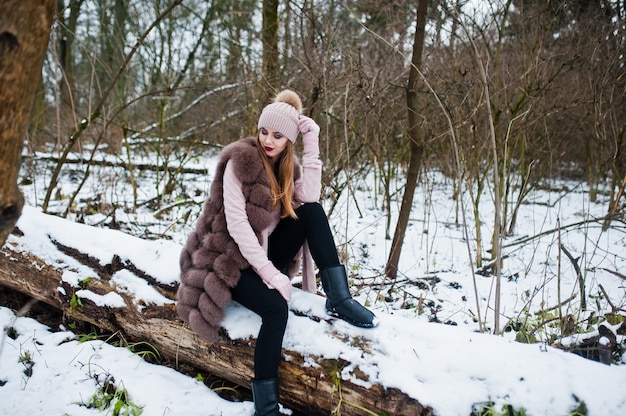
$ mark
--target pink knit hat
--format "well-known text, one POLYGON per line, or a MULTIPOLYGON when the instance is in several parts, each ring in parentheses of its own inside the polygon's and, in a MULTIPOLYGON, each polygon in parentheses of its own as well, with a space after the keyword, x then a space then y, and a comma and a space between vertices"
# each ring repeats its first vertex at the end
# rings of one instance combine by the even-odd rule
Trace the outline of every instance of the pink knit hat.
POLYGON ((302 109, 302 104, 299 95, 291 90, 283 90, 274 98, 273 102, 264 108, 258 120, 258 128, 267 128, 281 133, 287 137, 294 144, 299 133, 298 122, 302 109))

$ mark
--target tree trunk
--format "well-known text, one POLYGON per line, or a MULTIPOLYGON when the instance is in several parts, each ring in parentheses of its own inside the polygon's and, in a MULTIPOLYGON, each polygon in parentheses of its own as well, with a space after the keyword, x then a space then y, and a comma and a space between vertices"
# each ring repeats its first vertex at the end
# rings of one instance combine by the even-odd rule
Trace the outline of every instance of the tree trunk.
POLYGON ((49 37, 51 26, 57 1, 17 0, 8 0, 3 3, 0 15, 0 223, 0 245, 3 244, 20 216, 23 204, 23 197, 17 186, 17 178, 19 162, 25 132, 27 128, 34 97, 41 73, 41 68, 49 37))
MULTIPOLYGON (((177 284, 165 285, 139 268, 130 260, 114 256, 108 265, 75 247, 70 247, 54 241, 54 236, 48 236, 61 255, 69 256, 81 264, 72 266, 72 270, 85 266, 90 270, 87 278, 74 287, 62 278, 68 266, 55 267, 57 263, 43 260, 32 254, 20 251, 23 242, 37 240, 37 236, 24 235, 18 227, 0 254, 0 284, 25 294, 61 310, 75 319, 87 322, 111 332, 120 331, 126 339, 136 342, 143 341, 155 347, 161 355, 181 363, 186 363, 247 388, 253 375, 254 339, 232 339, 223 330, 219 341, 209 346, 179 320, 173 302, 163 306, 145 305, 139 309, 140 300, 117 288, 110 279, 119 271, 127 271, 142 279, 168 299, 175 299, 177 284), (79 298, 82 289, 101 295, 122 296, 126 307, 99 306, 86 298, 79 298)), ((338 408, 343 416, 363 415, 363 411, 349 403, 387 415, 432 415, 432 409, 421 404, 399 389, 376 384, 366 387, 368 380, 358 368, 351 372, 362 382, 354 383, 341 377, 340 373, 349 363, 345 359, 312 357, 297 351, 283 350, 284 359, 279 367, 281 404, 309 415, 328 415, 338 408)), ((294 314, 317 321, 332 319, 326 316, 316 316, 307 311, 299 311, 290 306, 294 314)), ((335 337, 347 337, 338 328, 335 337)), ((136 244, 143 244, 138 238, 136 244)))
MULTIPOLYGON (((59 79, 57 88, 60 96, 57 104, 59 117, 63 135, 76 128, 76 123, 78 116, 76 116, 75 99, 74 48, 75 35, 77 31, 79 17, 84 0, 67 0, 68 5, 62 0, 58 2, 57 17, 58 21, 57 30, 57 56, 58 62, 62 75, 59 79), (68 9, 69 13, 66 19, 66 9, 68 9)), ((60 140, 59 136, 56 140, 60 140)))
POLYGON ((417 108, 417 84, 425 36, 425 28, 428 4, 428 0, 420 0, 418 6, 412 59, 406 93, 408 117, 408 132, 410 143, 410 156, 405 187, 402 202, 385 272, 388 277, 395 279, 397 275, 397 270, 402 247, 411 211, 415 189, 421 167, 424 151, 424 144, 423 133, 419 126, 417 108))
POLYGON ((265 100, 273 95, 278 85, 276 85, 278 78, 279 61, 278 46, 278 0, 263 0, 262 42, 263 48, 263 77, 264 81, 263 86, 265 94, 265 100))

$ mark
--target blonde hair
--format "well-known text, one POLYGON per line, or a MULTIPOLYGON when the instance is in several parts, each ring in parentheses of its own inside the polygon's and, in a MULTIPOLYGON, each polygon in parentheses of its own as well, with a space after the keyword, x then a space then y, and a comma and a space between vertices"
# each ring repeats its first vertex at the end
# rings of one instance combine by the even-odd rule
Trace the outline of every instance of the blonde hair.
POLYGON ((263 162, 264 167, 269 179, 270 185, 270 193, 273 199, 275 208, 281 202, 281 218, 291 217, 295 219, 297 216, 294 209, 293 197, 294 191, 294 151, 293 144, 287 140, 287 146, 274 165, 263 149, 257 134, 257 147, 263 162))

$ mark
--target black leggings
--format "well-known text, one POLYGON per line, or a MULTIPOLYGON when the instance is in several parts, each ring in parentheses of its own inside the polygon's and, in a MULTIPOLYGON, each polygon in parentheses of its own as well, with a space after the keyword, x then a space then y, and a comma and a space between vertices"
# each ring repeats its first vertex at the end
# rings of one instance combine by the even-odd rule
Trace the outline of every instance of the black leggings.
MULTIPOLYGON (((254 365, 255 379, 259 380, 273 378, 277 378, 283 340, 288 316, 288 304, 277 290, 269 289, 253 269, 249 268, 242 271, 239 283, 232 290, 233 299, 259 315, 263 319, 257 339, 254 356, 254 365)), ((296 209, 297 219, 289 218, 282 219, 269 237, 268 246, 268 256, 277 269, 285 273, 306 239, 314 261, 320 269, 337 265, 339 261, 334 241, 325 212, 319 203, 306 203, 296 209)))

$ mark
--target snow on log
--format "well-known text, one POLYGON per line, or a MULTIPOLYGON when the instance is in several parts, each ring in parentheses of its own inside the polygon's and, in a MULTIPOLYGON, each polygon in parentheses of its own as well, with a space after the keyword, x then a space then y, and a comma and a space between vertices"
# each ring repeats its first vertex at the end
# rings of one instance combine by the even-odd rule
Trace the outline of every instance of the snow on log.
MULTIPOLYGON (((0 257, 0 284, 23 293, 72 315, 76 319, 88 322, 109 331, 120 331, 130 340, 148 342, 158 349, 163 356, 185 362, 247 388, 252 377, 255 336, 261 321, 256 315, 234 303, 228 308, 220 341, 209 346, 177 318, 174 301, 178 280, 178 256, 181 246, 167 241, 146 241, 117 231, 95 228, 43 214, 27 206, 21 220, 3 248, 0 257)), ((365 409, 378 414, 432 415, 432 408, 423 405, 398 385, 385 385, 382 381, 395 377, 378 377, 386 365, 378 360, 391 346, 369 337, 371 331, 351 327, 324 314, 324 298, 295 289, 279 372, 281 380, 281 402, 293 409, 312 415, 327 415, 339 409, 342 415, 362 415, 365 409)), ((407 375, 397 374, 402 380, 407 375)))

